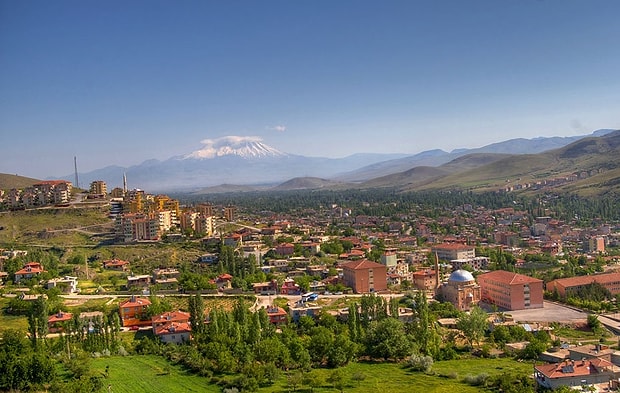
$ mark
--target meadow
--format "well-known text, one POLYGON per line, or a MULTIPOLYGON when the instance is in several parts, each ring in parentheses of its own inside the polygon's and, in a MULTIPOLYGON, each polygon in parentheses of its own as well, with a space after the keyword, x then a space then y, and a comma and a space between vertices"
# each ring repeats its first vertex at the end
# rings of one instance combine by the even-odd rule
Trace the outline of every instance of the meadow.
MULTIPOLYGON (((485 373, 491 376, 500 375, 506 372, 521 375, 528 375, 532 373, 532 364, 519 362, 509 359, 486 359, 473 358, 455 361, 436 362, 431 373, 413 372, 399 364, 387 363, 352 363, 342 369, 344 373, 344 387, 342 391, 356 393, 383 392, 400 393, 423 392, 427 393, 480 392, 481 388, 468 385, 462 380, 465 376, 485 373)), ((111 385, 111 391, 116 393, 141 391, 173 393, 178 392, 221 392, 221 388, 209 378, 189 374, 180 367, 171 365, 162 358, 154 356, 129 356, 92 359, 92 368, 97 374, 104 375, 107 366, 110 373, 104 382, 105 386, 111 385)), ((282 375, 273 385, 259 388, 258 393, 282 393, 294 391, 307 393, 311 392, 311 388, 303 384, 292 386, 287 375, 282 375)), ((312 371, 320 382, 313 392, 334 392, 338 391, 329 381, 331 369, 319 369, 312 371)))

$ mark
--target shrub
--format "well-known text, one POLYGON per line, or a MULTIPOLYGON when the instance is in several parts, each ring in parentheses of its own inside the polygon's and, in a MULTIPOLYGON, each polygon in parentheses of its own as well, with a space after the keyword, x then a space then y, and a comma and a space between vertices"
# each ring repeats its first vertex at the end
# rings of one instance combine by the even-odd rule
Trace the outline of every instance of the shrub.
POLYGON ((464 382, 472 386, 485 386, 489 378, 489 375, 485 373, 480 373, 482 374, 474 375, 468 375, 464 378, 464 382))
POLYGON ((426 356, 414 354, 408 359, 408 365, 412 370, 416 371, 420 371, 429 372, 431 369, 433 364, 433 360, 431 356, 426 356))

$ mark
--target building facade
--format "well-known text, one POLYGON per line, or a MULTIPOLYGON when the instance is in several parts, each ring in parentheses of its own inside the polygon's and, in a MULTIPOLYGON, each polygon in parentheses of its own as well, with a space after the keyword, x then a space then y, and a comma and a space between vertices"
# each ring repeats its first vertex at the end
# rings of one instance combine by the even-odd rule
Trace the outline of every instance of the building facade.
POLYGON ((500 270, 482 274, 477 277, 477 281, 480 286, 481 292, 481 300, 507 310, 519 310, 543 307, 543 281, 539 279, 534 278, 524 275, 506 271, 500 270))
POLYGON ((563 299, 577 293, 586 286, 595 283, 599 284, 608 290, 613 295, 620 293, 620 273, 608 273, 606 274, 580 276, 568 278, 558 279, 551 281, 546 285, 546 290, 553 292, 557 292, 563 299))
POLYGON ((436 245, 431 248, 431 252, 437 256, 439 260, 447 261, 464 259, 468 259, 475 258, 475 247, 462 244, 458 243, 445 243, 436 245))
POLYGON ((363 259, 342 264, 344 285, 353 289, 354 293, 361 293, 378 292, 387 290, 387 269, 384 265, 365 259, 363 259))

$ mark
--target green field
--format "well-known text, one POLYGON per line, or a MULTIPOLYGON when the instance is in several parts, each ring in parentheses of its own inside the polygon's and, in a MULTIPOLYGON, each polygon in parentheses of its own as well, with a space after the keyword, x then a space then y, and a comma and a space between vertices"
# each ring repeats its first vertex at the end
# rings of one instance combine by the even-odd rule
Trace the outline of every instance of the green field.
MULTIPOLYGON (((465 376, 482 374, 497 375, 507 372, 528 375, 532 373, 532 364, 517 362, 511 359, 468 359, 435 363, 430 375, 419 372, 411 372, 399 364, 385 363, 353 363, 344 368, 345 374, 345 392, 361 393, 372 392, 384 392, 399 393, 421 392, 428 393, 479 392, 483 389, 466 385, 462 380, 465 376), (358 376, 357 381, 353 376, 358 376)), ((221 387, 210 383, 210 379, 189 374, 181 368, 171 365, 162 358, 154 356, 130 356, 93 359, 92 366, 97 373, 103 374, 109 365, 109 376, 104 382, 105 386, 111 385, 111 392, 163 392, 167 393, 184 392, 221 392, 221 387)), ((273 386, 263 387, 257 390, 261 393, 283 393, 293 391, 288 385, 286 376, 282 376, 273 386)), ((322 382, 321 387, 315 388, 313 392, 334 392, 338 391, 327 381, 332 370, 325 369, 311 371, 317 374, 322 382)), ((296 391, 307 393, 311 392, 309 386, 299 385, 296 391)))
POLYGON ((109 366, 109 376, 104 382, 104 387, 111 386, 109 392, 120 393, 150 392, 154 393, 195 392, 220 392, 221 390, 218 386, 209 384, 209 379, 193 375, 185 372, 180 368, 172 366, 161 357, 151 356, 129 356, 92 359, 92 368, 98 373, 104 374, 107 366, 109 366))

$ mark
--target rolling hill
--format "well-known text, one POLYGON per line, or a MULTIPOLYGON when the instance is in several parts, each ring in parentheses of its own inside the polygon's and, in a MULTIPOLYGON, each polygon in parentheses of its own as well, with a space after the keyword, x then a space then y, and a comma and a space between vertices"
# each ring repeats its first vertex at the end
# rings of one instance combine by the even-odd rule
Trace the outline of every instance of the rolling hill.
POLYGON ((458 159, 438 168, 450 172, 445 176, 434 178, 433 182, 419 185, 399 184, 394 185, 404 191, 431 189, 464 189, 486 191, 491 191, 509 188, 527 191, 552 188, 559 191, 577 193, 585 196, 602 195, 612 193, 620 194, 620 130, 600 137, 590 137, 579 140, 561 148, 537 154, 517 155, 510 155, 483 165, 468 168, 464 165, 459 165, 458 159))
POLYGON ((15 188, 19 189, 31 186, 41 181, 40 180, 21 176, 9 174, 0 173, 0 190, 9 190, 15 188))

